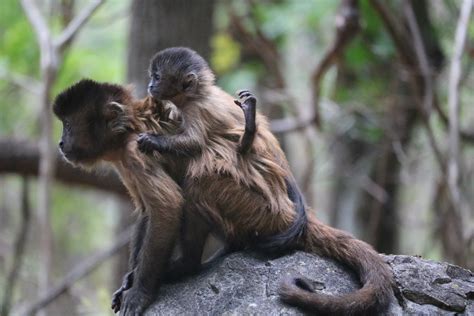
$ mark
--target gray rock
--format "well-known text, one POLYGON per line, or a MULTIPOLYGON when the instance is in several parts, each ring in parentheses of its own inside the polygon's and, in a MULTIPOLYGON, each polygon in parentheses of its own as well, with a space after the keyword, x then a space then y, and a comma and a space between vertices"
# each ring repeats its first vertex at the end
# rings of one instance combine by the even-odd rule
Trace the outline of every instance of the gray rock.
MULTIPOLYGON (((196 276, 175 284, 164 286, 157 300, 147 312, 147 316, 156 315, 303 315, 302 311, 282 303, 278 298, 277 291, 280 281, 286 277, 300 275, 310 279, 315 290, 331 294, 341 294, 353 291, 359 287, 357 278, 345 268, 332 260, 301 252, 274 259, 264 257, 253 253, 242 252, 233 254, 217 262, 211 269, 196 276)), ((385 256, 386 261, 390 264, 394 272, 401 294, 398 300, 394 296, 388 315, 474 315, 474 276, 472 272, 456 266, 408 256, 385 256)))

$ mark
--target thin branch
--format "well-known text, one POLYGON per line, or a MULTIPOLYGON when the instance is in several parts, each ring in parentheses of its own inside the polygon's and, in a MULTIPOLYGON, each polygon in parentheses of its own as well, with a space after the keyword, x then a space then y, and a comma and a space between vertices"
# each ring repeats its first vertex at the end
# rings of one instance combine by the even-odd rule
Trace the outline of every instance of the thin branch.
POLYGON ((395 22, 391 15, 385 7, 387 3, 382 4, 377 0, 369 0, 371 5, 375 10, 378 14, 382 21, 388 33, 392 39, 395 46, 403 63, 407 65, 413 65, 412 59, 413 53, 411 47, 406 43, 410 43, 409 42, 403 32, 398 27, 399 24, 395 22))
POLYGON ((21 0, 22 7, 36 35, 37 40, 41 55, 41 67, 44 72, 50 72, 57 67, 58 60, 57 59, 57 54, 52 45, 52 39, 50 31, 47 25, 46 21, 42 15, 35 1, 29 0, 21 0))
POLYGON ((70 44, 73 39, 84 25, 90 18, 94 13, 105 1, 103 0, 96 0, 92 2, 77 15, 61 33, 54 41, 54 45, 57 49, 62 50, 70 44))
POLYGON ((470 17, 473 5, 473 0, 464 0, 461 9, 460 17, 457 25, 455 38, 454 51, 449 74, 448 97, 449 119, 449 150, 448 173, 448 183, 455 203, 459 204, 461 198, 460 194, 459 167, 460 160, 459 145, 460 141, 459 116, 460 111, 459 106, 459 91, 461 76, 461 60, 466 43, 470 17))
POLYGON ((50 41, 51 35, 48 26, 39 9, 36 4, 36 1, 28 0, 21 0, 21 4, 28 19, 33 28, 33 30, 36 34, 40 47, 44 43, 50 41))
MULTIPOLYGON (((24 175, 38 176, 39 153, 38 144, 28 141, 24 141, 0 138, 0 148, 3 148, 0 152, 0 174, 5 173, 14 173, 24 175)), ((54 177, 58 180, 68 184, 79 185, 83 185, 103 190, 123 196, 127 195, 126 191, 118 176, 112 172, 103 172, 95 173, 86 172, 78 168, 74 168, 69 164, 65 162, 58 152, 56 152, 56 157, 57 163, 55 164, 54 177)))
POLYGON ((271 131, 276 134, 282 134, 284 133, 300 131, 314 124, 316 119, 314 115, 308 118, 296 118, 288 117, 281 119, 276 119, 271 121, 270 124, 271 131))
POLYGON ((0 71, 0 77, 6 81, 18 87, 35 95, 41 95, 41 83, 35 79, 18 73, 14 73, 9 70, 4 70, 0 71))
POLYGON ((257 25, 253 25, 255 29, 255 34, 248 31, 243 22, 243 18, 237 15, 232 9, 229 13, 230 21, 230 31, 245 47, 261 59, 266 69, 273 75, 278 89, 282 89, 286 86, 282 70, 280 66, 281 58, 277 48, 273 42, 267 38, 257 25))
MULTIPOLYGON (((449 120, 448 115, 444 112, 439 103, 436 99, 434 103, 434 108, 438 114, 440 119, 443 124, 444 128, 449 129, 449 120)), ((466 143, 473 144, 474 144, 474 130, 472 130, 460 129, 459 132, 461 140, 466 143)))
POLYGON ((1 312, 1 315, 9 315, 11 305, 14 291, 23 260, 27 238, 30 224, 31 214, 29 199, 29 189, 27 177, 23 177, 21 199, 21 222, 15 243, 12 263, 10 273, 8 274, 6 284, 4 288, 4 294, 1 312))
POLYGON ((422 39, 418 24, 415 17, 411 3, 405 0, 403 5, 409 28, 413 37, 416 58, 418 62, 423 80, 424 87, 421 92, 422 98, 422 106, 421 110, 423 122, 428 134, 429 141, 442 173, 446 170, 443 156, 434 136, 434 132, 429 119, 433 106, 434 95, 432 75, 433 75, 422 39))
POLYGON ((90 274, 104 262, 119 251, 129 243, 132 233, 132 227, 129 227, 117 236, 115 242, 108 247, 94 254, 80 263, 67 274, 62 281, 58 283, 58 285, 49 290, 37 300, 32 303, 23 310, 20 314, 23 315, 32 315, 44 308, 73 286, 76 282, 90 274))
POLYGON ((359 17, 358 0, 343 0, 335 20, 336 20, 336 36, 334 41, 314 70, 312 76, 313 108, 315 115, 314 121, 318 127, 321 127, 321 122, 319 105, 320 95, 320 86, 323 77, 334 63, 339 59, 347 47, 349 43, 353 40, 360 30, 359 17))
MULTIPOLYGON (((406 65, 413 67, 413 60, 411 57, 413 53, 410 47, 405 44, 408 42, 403 35, 404 33, 400 31, 397 23, 395 23, 392 17, 383 5, 377 0, 369 0, 372 6, 377 12, 394 43, 401 59, 406 65)), ((443 111, 436 99, 432 101, 434 101, 434 107, 440 117, 441 121, 445 127, 449 127, 449 122, 447 114, 443 111)), ((474 131, 465 130, 461 130, 460 132, 462 140, 470 143, 474 143, 474 131)))

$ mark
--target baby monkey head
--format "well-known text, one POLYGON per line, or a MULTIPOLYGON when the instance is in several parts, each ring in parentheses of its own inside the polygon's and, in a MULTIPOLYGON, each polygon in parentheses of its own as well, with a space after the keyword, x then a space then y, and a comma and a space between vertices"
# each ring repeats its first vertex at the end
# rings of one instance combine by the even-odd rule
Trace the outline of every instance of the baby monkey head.
POLYGON ((84 167, 90 167, 101 159, 105 159, 116 151, 125 142, 128 130, 126 108, 123 104, 129 104, 131 97, 130 92, 121 86, 107 83, 100 83, 88 79, 84 79, 73 85, 58 95, 53 103, 53 110, 55 114, 63 124, 63 129, 59 147, 62 154, 70 163, 80 165, 84 167))
POLYGON ((169 100, 173 102, 178 106, 181 104, 180 100, 184 100, 188 98, 199 97, 203 92, 206 87, 214 84, 214 76, 207 63, 199 54, 189 48, 181 47, 172 47, 159 52, 152 58, 149 70, 150 80, 148 87, 148 92, 154 98, 160 100, 169 100))

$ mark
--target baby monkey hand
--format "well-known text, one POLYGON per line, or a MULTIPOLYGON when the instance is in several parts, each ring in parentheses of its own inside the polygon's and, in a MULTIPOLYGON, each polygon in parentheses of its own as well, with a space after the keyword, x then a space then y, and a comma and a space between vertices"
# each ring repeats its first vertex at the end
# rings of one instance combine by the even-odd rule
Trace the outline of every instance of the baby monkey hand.
POLYGON ((149 154, 156 150, 157 151, 162 152, 164 149, 163 143, 161 135, 152 134, 148 133, 142 133, 138 135, 137 141, 139 150, 143 152, 144 153, 149 154))

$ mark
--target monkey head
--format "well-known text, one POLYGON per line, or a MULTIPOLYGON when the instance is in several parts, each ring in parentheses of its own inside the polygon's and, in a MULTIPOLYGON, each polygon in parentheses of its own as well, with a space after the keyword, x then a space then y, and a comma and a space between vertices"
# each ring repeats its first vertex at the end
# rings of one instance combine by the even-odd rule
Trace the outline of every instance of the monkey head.
POLYGON ((198 53, 188 48, 182 47, 172 47, 159 52, 152 58, 149 69, 150 81, 148 87, 149 94, 154 98, 160 100, 170 100, 178 106, 180 105, 180 98, 185 97, 190 98, 200 95, 205 87, 214 84, 214 76, 207 63, 198 53))
POLYGON ((55 114, 63 124, 63 131, 59 146, 61 152, 68 162, 73 164, 88 167, 119 149, 125 142, 128 131, 126 108, 125 104, 129 104, 131 97, 130 92, 121 86, 107 83, 99 83, 88 79, 84 79, 73 85, 58 95, 53 103, 53 110, 55 114))

